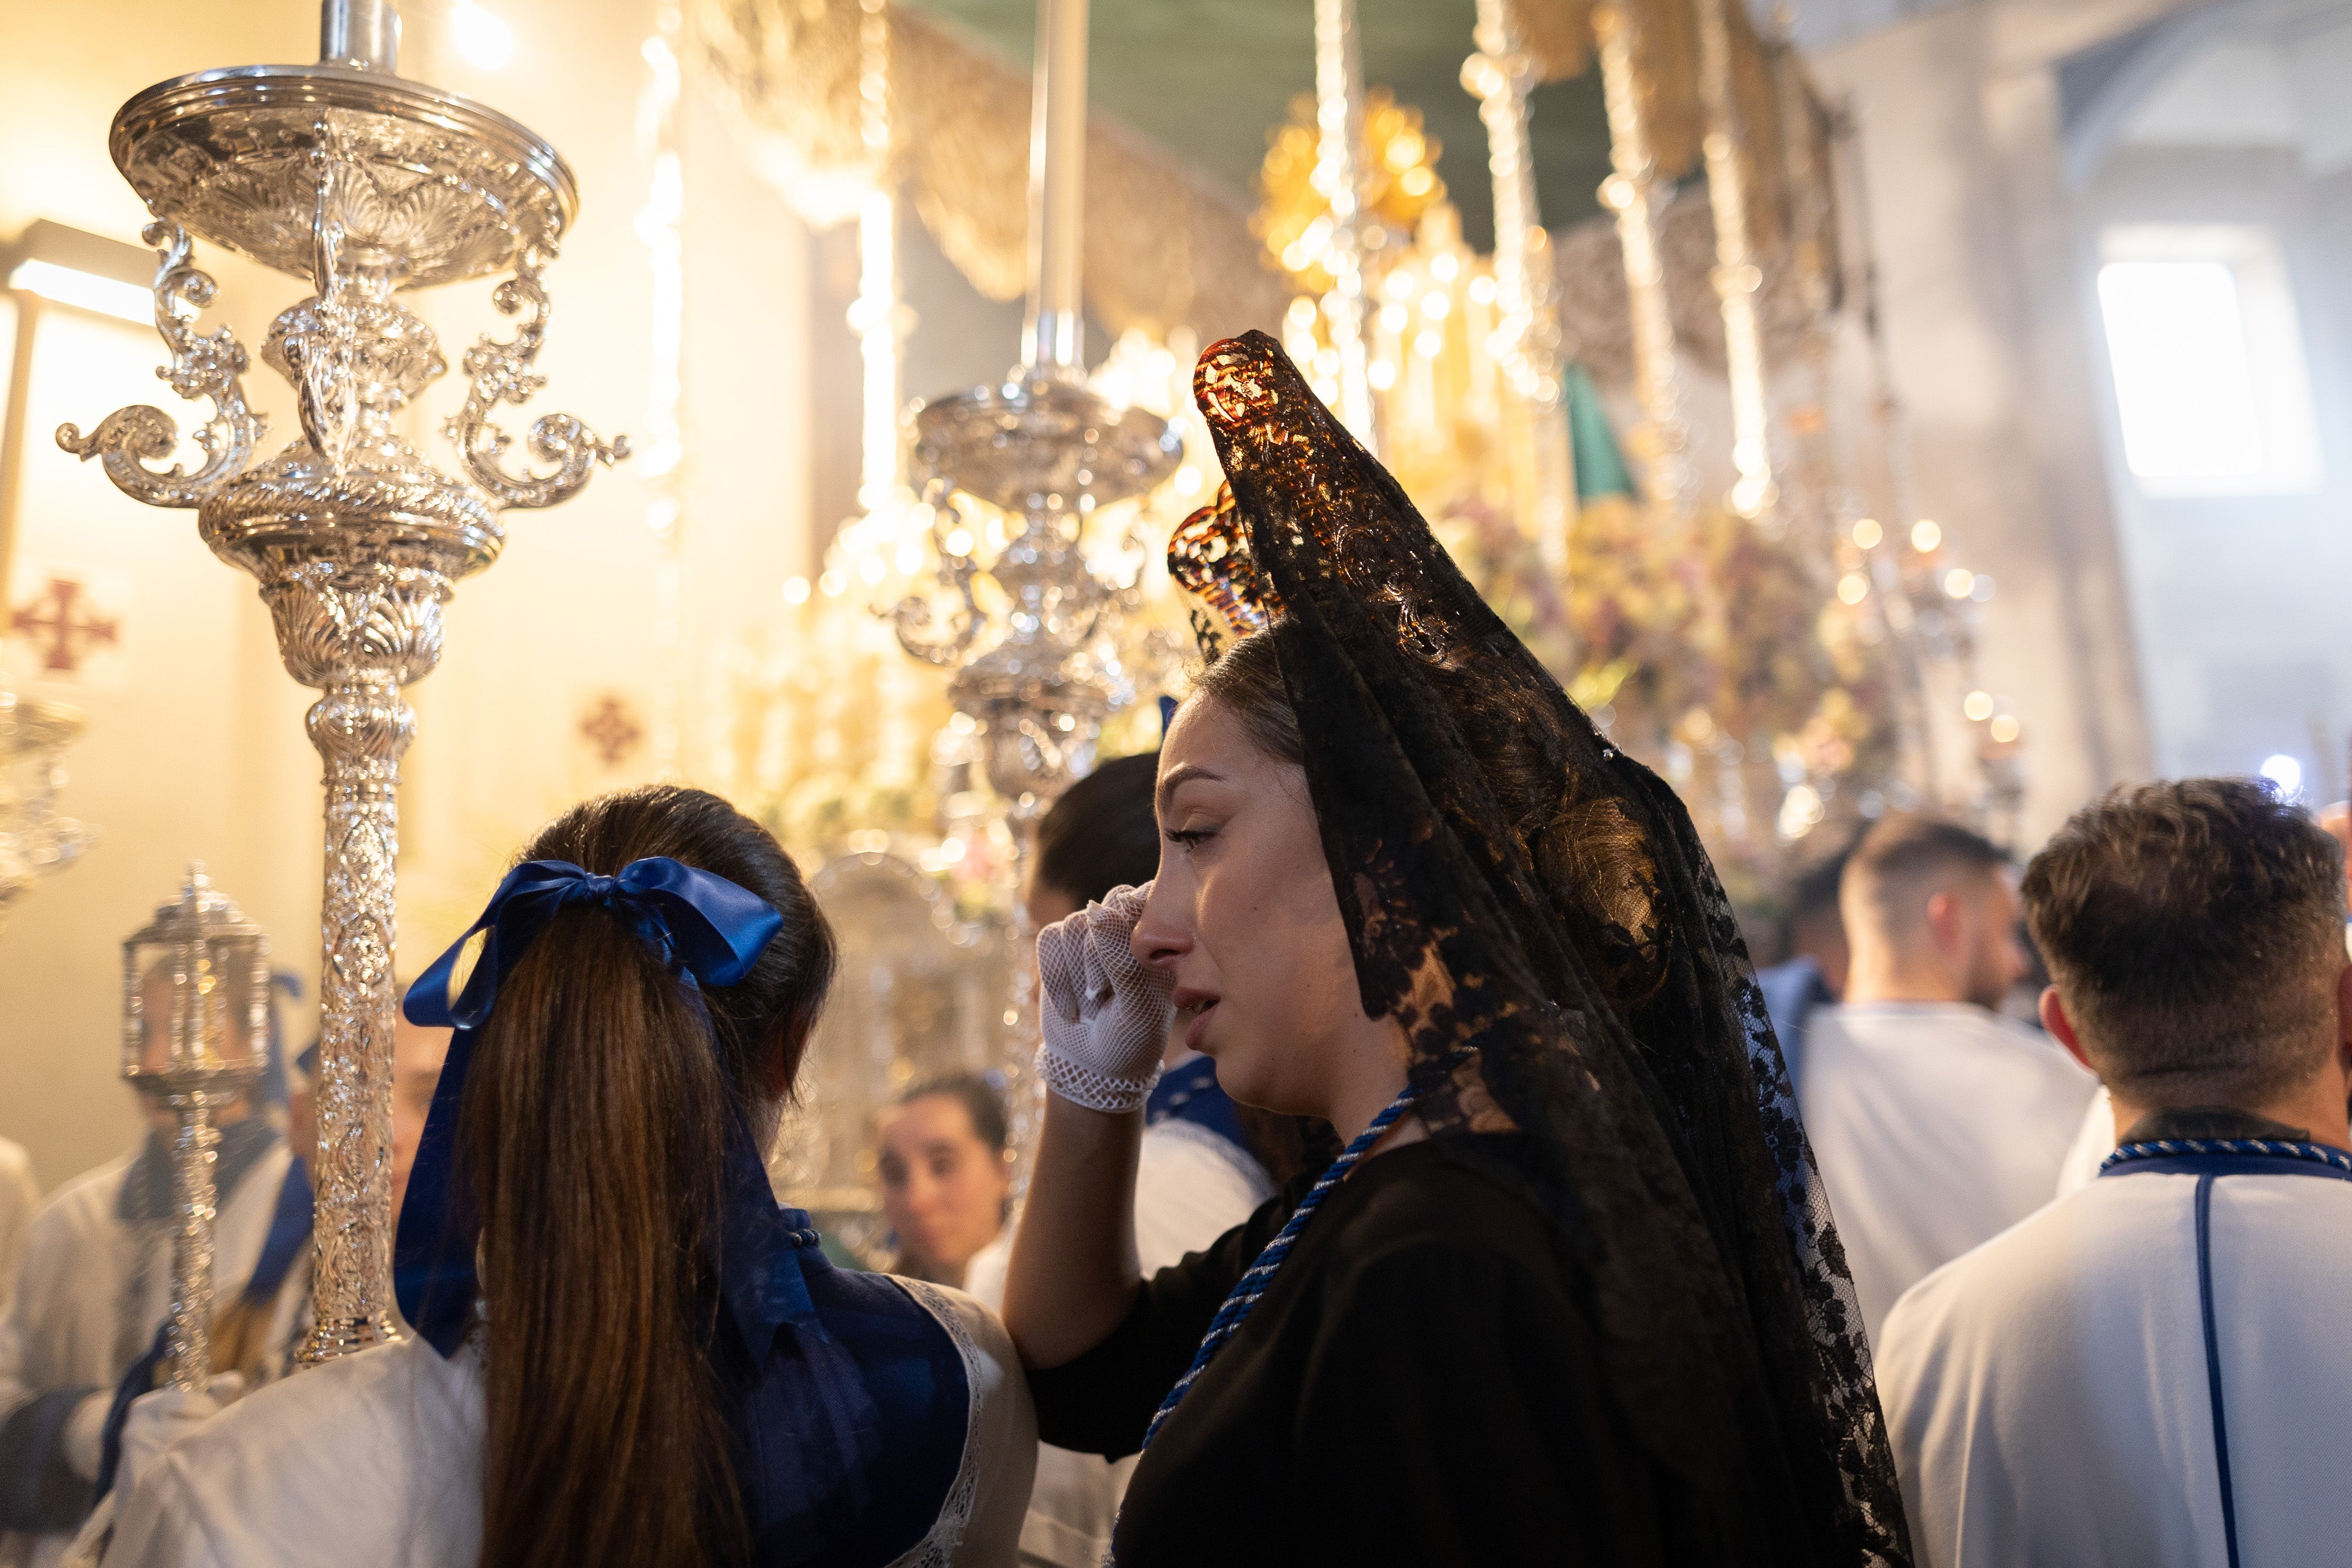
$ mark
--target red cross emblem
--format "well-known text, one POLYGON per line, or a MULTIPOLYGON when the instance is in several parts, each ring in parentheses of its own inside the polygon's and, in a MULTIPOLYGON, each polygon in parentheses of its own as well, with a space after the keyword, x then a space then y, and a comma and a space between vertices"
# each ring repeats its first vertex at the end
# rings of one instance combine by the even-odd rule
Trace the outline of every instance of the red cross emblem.
POLYGON ((580 721, 579 731, 607 768, 616 767, 636 748, 644 735, 627 702, 616 694, 604 694, 580 721))
POLYGON ((41 596, 14 612, 10 625, 16 632, 36 634, 36 646, 46 646, 42 667, 47 671, 69 673, 78 672, 86 654, 96 646, 119 644, 120 622, 114 618, 100 619, 89 612, 82 596, 84 584, 66 578, 50 577, 41 596))

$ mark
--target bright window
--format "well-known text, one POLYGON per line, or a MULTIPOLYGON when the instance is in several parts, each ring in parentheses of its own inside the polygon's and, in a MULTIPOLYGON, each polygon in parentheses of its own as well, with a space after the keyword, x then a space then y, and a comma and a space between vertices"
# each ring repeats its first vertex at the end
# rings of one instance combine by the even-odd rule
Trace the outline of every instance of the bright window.
POLYGON ((2312 490, 2320 483, 2318 444, 2291 290, 2274 240, 2263 229, 2233 225, 2123 225, 2104 234, 2097 285, 2122 430, 2125 461, 2145 492, 2154 496, 2231 495, 2312 490))

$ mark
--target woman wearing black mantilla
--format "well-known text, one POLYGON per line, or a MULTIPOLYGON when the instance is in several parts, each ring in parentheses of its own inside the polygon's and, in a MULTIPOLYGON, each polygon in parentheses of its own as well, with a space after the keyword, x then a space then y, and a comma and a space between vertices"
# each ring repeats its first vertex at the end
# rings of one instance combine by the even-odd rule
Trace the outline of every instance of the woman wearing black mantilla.
POLYGON ((1218 1563, 1908 1564, 1910 1552, 1851 1284, 1729 906, 1678 800, 1648 770, 1614 750, 1463 579, 1390 476, 1339 427, 1271 340, 1255 332, 1204 354, 1195 384, 1231 483, 1231 500, 1181 529, 1172 564, 1246 632, 1210 664, 1167 735, 1157 788, 1163 846, 1158 878, 1048 928, 1039 939, 1048 1107, 1005 1302, 1049 1443, 1113 1455, 1142 1450, 1114 1542, 1120 1568, 1218 1563), (1237 1100, 1330 1122, 1347 1148, 1202 1254, 1141 1281, 1130 1233, 1136 1148, 1171 1008, 1237 1100))

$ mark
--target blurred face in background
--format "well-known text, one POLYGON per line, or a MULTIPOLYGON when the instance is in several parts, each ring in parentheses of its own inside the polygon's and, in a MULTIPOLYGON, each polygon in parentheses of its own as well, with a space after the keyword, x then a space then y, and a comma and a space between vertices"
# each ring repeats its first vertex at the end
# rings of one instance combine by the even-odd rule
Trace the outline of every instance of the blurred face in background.
POLYGON ((1079 911, 1085 904, 1065 889, 1037 881, 1033 877, 1024 894, 1024 903, 1033 934, 1079 911))
POLYGON ((2031 961, 2019 937, 2021 913, 2016 873, 2005 870, 1977 879, 1976 884, 1958 892, 1967 912, 1958 925, 1963 999, 1997 1011, 2012 986, 2027 972, 2031 961))
MULTIPOLYGON (((2347 871, 2352 873, 2352 803, 2336 802, 2323 809, 2317 817, 2318 824, 2345 847, 2347 859, 2347 871)), ((2347 878, 2347 915, 2352 915, 2352 878, 2347 878)))
POLYGON ((954 1094, 923 1094, 882 1112, 877 1119, 877 1167, 885 1212, 912 1268, 932 1281, 961 1287, 970 1260, 996 1238, 1002 1228, 1011 1175, 1009 1158, 979 1135, 967 1105, 954 1094))
POLYGON ((393 1083, 393 1206, 396 1218, 421 1140, 438 1079, 454 1031, 446 1028, 430 1028, 412 1023, 404 1015, 396 1021, 393 1083))

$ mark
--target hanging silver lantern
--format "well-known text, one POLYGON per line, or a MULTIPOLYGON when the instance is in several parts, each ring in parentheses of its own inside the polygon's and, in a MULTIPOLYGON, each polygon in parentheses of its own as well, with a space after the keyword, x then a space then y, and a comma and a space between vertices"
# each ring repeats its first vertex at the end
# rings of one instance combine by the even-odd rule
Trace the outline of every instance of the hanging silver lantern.
POLYGON ((202 863, 192 863, 179 897, 159 907, 153 920, 124 941, 121 1076, 151 1101, 169 1108, 177 1122, 173 1149, 174 1239, 170 1314, 171 1383, 184 1389, 203 1388, 210 1376, 209 1329, 213 1302, 217 1114, 247 1092, 267 1066, 269 974, 268 943, 260 928, 213 886, 202 863))

